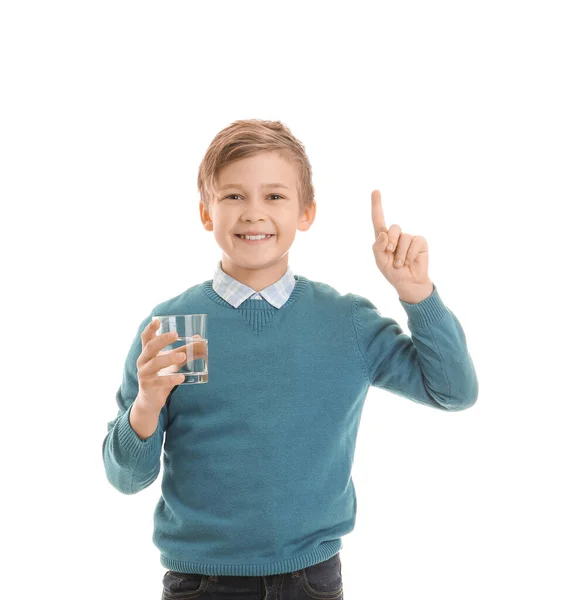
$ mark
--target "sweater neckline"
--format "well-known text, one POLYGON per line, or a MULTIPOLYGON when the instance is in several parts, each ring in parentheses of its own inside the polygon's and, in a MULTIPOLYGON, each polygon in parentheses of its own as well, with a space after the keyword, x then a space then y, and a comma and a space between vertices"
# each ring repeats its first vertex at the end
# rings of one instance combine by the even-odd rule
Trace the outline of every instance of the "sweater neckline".
MULTIPOLYGON (((243 309, 252 310, 268 310, 277 311, 286 308, 291 305, 305 292, 308 283, 308 279, 302 275, 294 275, 295 281, 295 285, 287 301, 279 309, 270 304, 264 299, 255 299, 249 298, 241 303, 237 310, 243 309)), ((202 283, 200 287, 207 297, 221 306, 235 310, 237 309, 221 297, 213 288, 213 278, 202 283)))

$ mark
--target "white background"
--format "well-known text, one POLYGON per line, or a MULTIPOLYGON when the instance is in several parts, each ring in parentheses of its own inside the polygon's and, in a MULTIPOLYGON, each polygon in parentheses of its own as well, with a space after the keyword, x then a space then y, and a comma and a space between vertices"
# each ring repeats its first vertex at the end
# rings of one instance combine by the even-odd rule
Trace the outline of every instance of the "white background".
POLYGON ((409 334, 406 314, 394 290, 376 267, 372 251, 371 190, 381 190, 387 223, 428 239, 431 277, 445 303, 462 323, 480 385, 477 405, 461 413, 444 413, 371 387, 362 416, 353 471, 358 503, 356 527, 343 541, 341 556, 346 600, 570 598, 569 495, 568 291, 569 113, 569 21, 562 2, 280 2, 99 2, 13 2, 0 8, 0 48, 3 372, 2 596, 151 600, 161 598, 163 569, 152 541, 152 515, 160 494, 160 479, 135 496, 122 495, 106 481, 101 452, 108 422, 118 414, 115 399, 127 352, 139 324, 155 305, 212 276, 222 251, 198 220, 197 166, 216 132, 240 118, 281 119, 304 144, 312 164, 318 212, 312 229, 298 234, 288 260, 293 272, 369 298, 409 334))

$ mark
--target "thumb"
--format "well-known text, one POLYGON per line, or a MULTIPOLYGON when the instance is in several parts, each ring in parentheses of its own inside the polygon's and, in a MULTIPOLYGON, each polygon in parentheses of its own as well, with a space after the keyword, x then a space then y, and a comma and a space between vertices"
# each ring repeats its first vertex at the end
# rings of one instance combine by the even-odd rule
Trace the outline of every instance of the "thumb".
POLYGON ((386 249, 388 245, 388 234, 385 232, 381 232, 377 239, 378 240, 380 249, 384 252, 386 252, 386 249))
POLYGON ((389 241, 387 232, 382 232, 376 240, 373 246, 377 264, 381 271, 383 272, 393 264, 394 256, 392 252, 387 251, 387 248, 389 241))

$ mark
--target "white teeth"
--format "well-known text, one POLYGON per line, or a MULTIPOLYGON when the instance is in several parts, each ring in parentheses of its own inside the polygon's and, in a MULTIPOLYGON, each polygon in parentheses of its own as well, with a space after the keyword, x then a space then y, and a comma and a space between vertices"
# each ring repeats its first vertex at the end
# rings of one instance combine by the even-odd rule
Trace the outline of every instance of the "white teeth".
POLYGON ((257 240, 268 238, 272 236, 270 235, 261 235, 255 236, 243 235, 238 236, 243 239, 256 240, 257 240))

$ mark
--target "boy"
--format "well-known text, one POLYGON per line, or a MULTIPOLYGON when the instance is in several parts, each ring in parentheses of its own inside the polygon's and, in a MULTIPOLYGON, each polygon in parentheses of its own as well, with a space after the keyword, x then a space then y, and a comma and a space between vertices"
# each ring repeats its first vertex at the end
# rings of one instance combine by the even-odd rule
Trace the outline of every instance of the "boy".
POLYGON ((410 339, 393 319, 383 317, 369 299, 353 294, 340 295, 333 287, 292 273, 287 256, 297 231, 308 231, 316 216, 311 168, 302 145, 280 121, 240 120, 229 125, 214 138, 199 168, 200 216, 205 229, 212 232, 223 253, 214 277, 154 307, 140 325, 127 356, 122 383, 116 395, 120 413, 110 422, 102 450, 108 481, 121 492, 131 495, 149 486, 159 475, 161 449, 164 436, 164 469, 161 496, 155 510, 153 539, 165 569, 164 596, 238 592, 242 598, 279 598, 342 597, 340 539, 354 529, 357 502, 350 472, 361 413, 370 384, 440 410, 461 411, 477 402, 478 382, 460 322, 444 304, 427 274, 427 244, 424 238, 402 234, 399 226, 386 227, 378 189, 372 193, 373 249, 379 270, 395 288, 409 319, 410 339), (156 335, 152 315, 207 313, 210 373, 208 384, 178 386, 180 376, 157 377, 157 371, 176 362, 175 354, 157 355, 172 339, 156 335))

